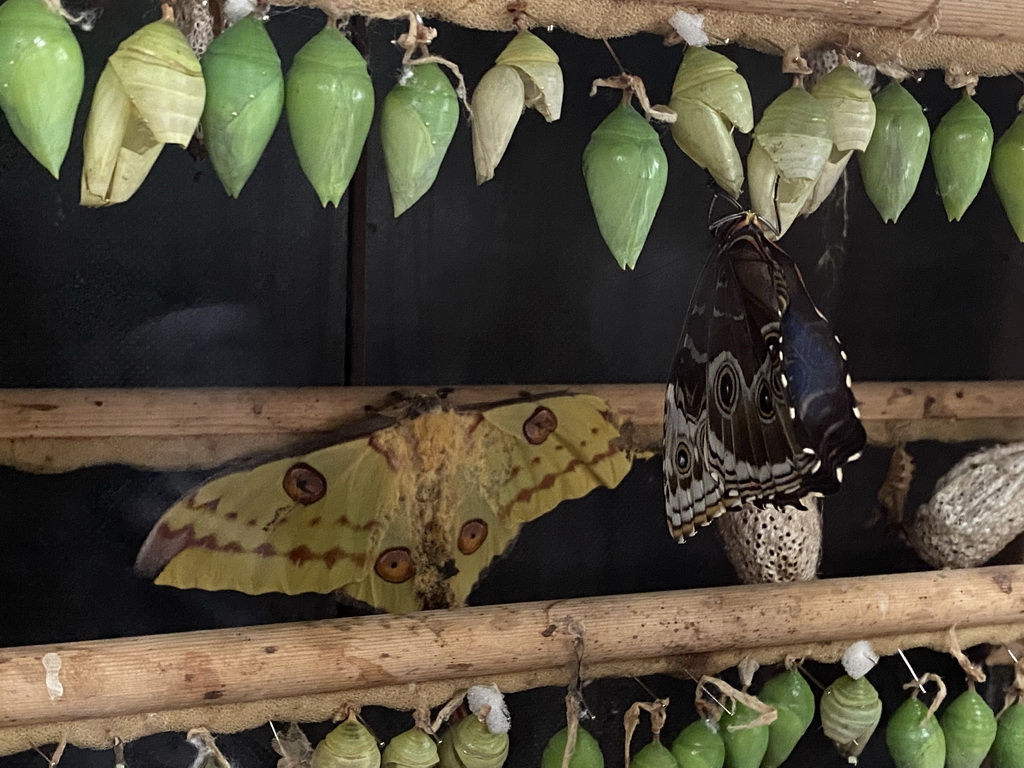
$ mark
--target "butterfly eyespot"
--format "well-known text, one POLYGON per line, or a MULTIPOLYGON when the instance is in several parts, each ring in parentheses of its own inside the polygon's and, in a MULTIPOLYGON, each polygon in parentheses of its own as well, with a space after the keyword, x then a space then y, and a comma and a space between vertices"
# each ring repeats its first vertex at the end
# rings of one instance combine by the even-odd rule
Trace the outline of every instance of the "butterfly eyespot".
POLYGON ((304 463, 297 463, 289 468, 284 475, 282 486, 288 496, 294 501, 303 505, 309 505, 321 500, 327 493, 327 481, 323 474, 308 464, 304 463))
POLYGON ((689 472, 691 462, 689 449, 685 446, 679 446, 676 455, 676 466, 679 471, 685 474, 689 472))
POLYGON ((771 391, 767 382, 762 380, 758 386, 757 399, 758 407, 760 414, 764 419, 769 420, 774 416, 774 403, 771 391))
POLYGON ((719 370, 716 379, 714 388, 719 406, 727 415, 731 415, 736 404, 737 398, 737 384, 735 375, 732 368, 729 364, 724 364, 719 370))
POLYGON ((545 407, 538 407, 529 418, 523 422, 523 435, 532 446, 542 444, 558 426, 557 418, 551 410, 545 407))
POLYGON ((402 583, 409 580, 415 573, 415 569, 410 551, 406 548, 393 548, 385 551, 377 559, 374 569, 378 576, 390 583, 402 583))
POLYGON ((457 544, 460 552, 466 555, 470 555, 476 552, 483 544, 486 540, 488 535, 488 526, 483 520, 475 519, 464 523, 460 531, 457 544))

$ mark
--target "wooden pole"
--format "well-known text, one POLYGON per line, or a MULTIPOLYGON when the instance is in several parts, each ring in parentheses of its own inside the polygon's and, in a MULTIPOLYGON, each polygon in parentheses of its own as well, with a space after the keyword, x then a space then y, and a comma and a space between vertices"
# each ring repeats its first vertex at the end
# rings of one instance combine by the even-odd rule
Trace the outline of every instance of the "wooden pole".
POLYGON ((177 709, 367 689, 377 686, 405 686, 457 678, 494 676, 564 667, 574 658, 570 625, 581 626, 586 639, 586 666, 627 660, 637 664, 656 658, 887 636, 1014 623, 1024 619, 1024 566, 1002 566, 970 570, 929 572, 772 585, 743 586, 506 605, 154 636, 80 642, 0 650, 0 728, 82 718, 112 718, 177 709))
MULTIPOLYGON (((0 389, 0 463, 33 472, 62 472, 96 464, 117 463, 150 469, 171 470, 215 467, 238 457, 286 450, 312 438, 323 439, 345 425, 366 417, 368 410, 381 407, 395 387, 338 387, 334 388, 198 389, 0 389)), ((991 382, 859 382, 854 387, 870 442, 878 446, 925 439, 953 442, 980 440, 1024 440, 1024 382, 991 382)), ((600 395, 625 422, 624 433, 630 448, 657 451, 661 442, 664 384, 643 384, 464 386, 452 391, 448 399, 455 404, 486 403, 515 397, 525 390, 536 393, 564 390, 600 395)), ((414 387, 401 390, 406 394, 436 392, 437 387, 414 387)))

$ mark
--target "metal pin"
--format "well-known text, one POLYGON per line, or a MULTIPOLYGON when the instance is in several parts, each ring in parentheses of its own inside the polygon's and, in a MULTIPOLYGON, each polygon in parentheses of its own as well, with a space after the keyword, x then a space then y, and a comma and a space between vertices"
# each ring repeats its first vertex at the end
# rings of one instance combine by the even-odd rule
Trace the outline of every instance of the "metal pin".
POLYGON ((924 684, 920 682, 919 678, 906 656, 902 650, 898 648, 898 652, 911 674, 914 680, 918 682, 918 687, 923 693, 925 690, 924 684))

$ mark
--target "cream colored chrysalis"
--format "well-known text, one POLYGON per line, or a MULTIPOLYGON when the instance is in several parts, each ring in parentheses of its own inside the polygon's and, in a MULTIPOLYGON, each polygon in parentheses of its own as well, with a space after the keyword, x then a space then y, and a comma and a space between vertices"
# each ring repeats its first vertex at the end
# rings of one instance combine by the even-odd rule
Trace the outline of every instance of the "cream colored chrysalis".
POLYGON ((481 184, 493 178, 495 170, 504 154, 521 115, 526 108, 536 109, 550 123, 560 118, 564 86, 557 54, 538 37, 522 27, 513 39, 497 58, 495 65, 483 76, 472 97, 472 134, 477 183, 481 184))

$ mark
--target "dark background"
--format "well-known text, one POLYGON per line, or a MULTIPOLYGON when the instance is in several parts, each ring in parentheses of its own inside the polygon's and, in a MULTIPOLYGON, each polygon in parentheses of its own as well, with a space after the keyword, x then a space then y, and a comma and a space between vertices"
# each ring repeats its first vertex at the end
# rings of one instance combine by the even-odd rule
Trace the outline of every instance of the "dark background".
MULTIPOLYGON (((590 81, 617 71, 601 42, 540 30, 562 58, 566 87, 563 118, 550 125, 534 112, 525 114, 494 181, 475 187, 469 125, 463 119, 432 192, 395 222, 374 123, 364 168, 338 209, 323 210, 299 168, 283 121, 239 201, 229 200, 208 163, 169 147, 132 201, 94 211, 78 206, 82 131, 93 88, 106 58, 123 38, 159 14, 150 3, 117 0, 90 33, 79 32, 87 67, 85 98, 62 178, 55 183, 0 123, 0 386, 25 387, 647 382, 664 380, 693 284, 708 249, 708 180, 661 132, 671 162, 668 189, 636 272, 621 272, 599 237, 579 167, 589 134, 618 100, 617 92, 588 97, 590 81)), ((1018 378, 1022 376, 1024 259, 989 181, 960 224, 947 224, 930 167, 898 225, 883 225, 860 187, 858 172, 812 219, 798 221, 784 241, 847 346, 854 380, 1018 378)), ((0 647, 327 617, 338 611, 330 598, 187 592, 155 587, 130 573, 137 548, 161 511, 209 473, 150 473, 119 467, 98 467, 58 476, 34 476, 0 468, 0 647)), ((665 535, 660 467, 655 461, 639 463, 619 488, 567 503, 527 527, 509 555, 496 563, 470 599, 477 604, 730 584, 736 580, 712 531, 679 548, 665 535)), ((924 569, 912 551, 867 524, 888 455, 871 448, 848 472, 843 492, 826 503, 823 577, 924 569)), ((564 723, 562 690, 542 689, 509 696, 513 719, 511 768, 534 766, 548 737, 564 723)), ((621 761, 621 714, 634 700, 650 698, 636 680, 615 680, 588 685, 587 700, 611 767, 621 761)), ((645 81, 654 101, 666 102, 681 52, 647 35, 613 42, 619 58, 645 81)), ((441 25, 434 50, 458 62, 472 89, 511 36, 441 25)), ((357 40, 366 47, 379 103, 397 75, 401 52, 390 43, 402 25, 375 21, 357 40)), ((757 115, 788 83, 775 57, 727 48, 750 83, 757 115)), ((319 11, 276 12, 267 26, 287 69, 295 52, 324 22, 319 11)), ((161 734, 127 746, 132 766, 186 766, 194 753, 178 734, 161 734)), ((1013 78, 982 80, 977 97, 1000 135, 1012 120, 1022 85, 1013 78)), ((969 446, 918 445, 914 505, 969 446)), ((218 740, 239 768, 274 765, 268 728, 218 740)), ((672 696, 667 737, 692 718, 692 683, 657 676, 643 681, 655 694, 672 696)), ((926 107, 933 125, 957 97, 934 71, 909 88, 926 107)), ((885 697, 887 715, 899 703, 908 674, 898 660, 887 659, 869 676, 885 697)), ((815 725, 790 765, 845 766, 815 725)), ((954 696, 963 686, 947 657, 913 651, 916 669, 944 673, 954 696)), ((373 709, 363 713, 383 739, 409 726, 408 715, 373 709)), ((112 753, 68 749, 63 766, 111 765, 112 753)), ((860 763, 868 768, 891 765, 879 732, 860 763)), ((0 768, 43 765, 41 756, 29 753, 0 759, 0 768)), ((841 674, 837 666, 807 666, 824 685, 841 674)), ((1001 701, 1001 683, 984 688, 992 703, 1001 701)), ((329 727, 309 727, 314 742, 329 727)))

